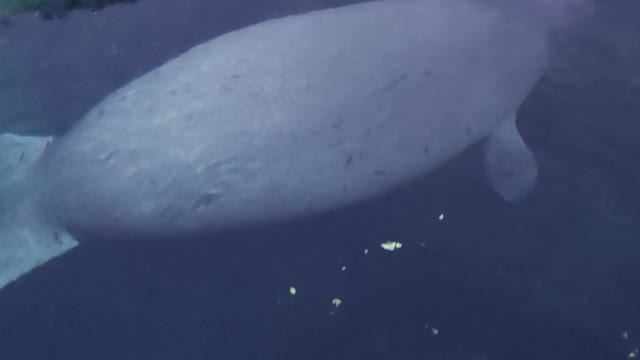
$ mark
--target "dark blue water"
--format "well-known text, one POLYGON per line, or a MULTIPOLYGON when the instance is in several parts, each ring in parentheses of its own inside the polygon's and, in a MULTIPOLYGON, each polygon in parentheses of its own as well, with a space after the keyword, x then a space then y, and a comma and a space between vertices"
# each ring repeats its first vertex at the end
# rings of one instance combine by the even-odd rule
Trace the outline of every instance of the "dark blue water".
MULTIPOLYGON (((515 205, 502 202, 487 186, 476 147, 440 170, 397 191, 352 207, 293 222, 171 242, 131 241, 88 242, 65 256, 49 263, 0 292, 0 358, 5 359, 352 359, 384 360, 443 359, 623 359, 640 344, 640 172, 640 95, 637 89, 613 83, 586 82, 555 91, 535 90, 521 111, 519 126, 539 161, 540 183, 530 199, 515 205), (378 247, 384 241, 399 241, 405 246, 391 254, 378 247), (330 302, 336 297, 343 301, 338 309, 330 302), (298 290, 294 297, 288 293, 292 285, 298 290)), ((6 76, 43 99, 39 107, 20 110, 36 119, 40 110, 50 122, 37 125, 62 132, 80 112, 114 88, 203 39, 266 18, 340 3, 336 1, 312 2, 277 1, 224 3, 191 0, 172 6, 168 0, 128 9, 116 7, 92 15, 77 13, 53 23, 41 23, 27 17, 10 28, 15 73, 6 76), (27 69, 38 69, 40 76, 25 84, 27 69), (53 50, 42 45, 55 35, 58 39, 53 50)))

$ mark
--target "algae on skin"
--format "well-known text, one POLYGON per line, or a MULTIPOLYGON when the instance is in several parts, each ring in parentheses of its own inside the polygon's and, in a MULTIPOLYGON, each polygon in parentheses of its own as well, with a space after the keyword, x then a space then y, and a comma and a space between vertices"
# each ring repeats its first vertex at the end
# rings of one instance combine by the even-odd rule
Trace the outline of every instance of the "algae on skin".
POLYGON ((85 9, 98 10, 109 5, 121 3, 130 3, 137 0, 0 0, 0 14, 11 15, 26 12, 38 12, 42 18, 47 19, 63 17, 65 13, 75 9, 85 9))
POLYGON ((0 0, 0 13, 14 14, 17 13, 37 10, 42 4, 42 0, 0 0))

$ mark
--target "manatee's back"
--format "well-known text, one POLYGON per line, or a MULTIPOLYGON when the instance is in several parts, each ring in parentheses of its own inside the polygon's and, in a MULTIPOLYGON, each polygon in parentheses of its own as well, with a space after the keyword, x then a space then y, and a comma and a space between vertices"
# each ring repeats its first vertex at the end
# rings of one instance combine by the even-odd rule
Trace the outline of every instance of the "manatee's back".
POLYGON ((224 225, 302 215, 352 202, 380 192, 449 158, 515 109, 545 66, 546 34, 522 26, 475 2, 443 0, 411 0, 375 2, 271 21, 211 40, 117 91, 90 112, 80 124, 48 147, 31 177, 11 189, 17 210, 6 212, 16 220, 0 223, 0 286, 77 244, 66 231, 71 227, 106 233, 164 235, 179 231, 211 229, 224 225), (349 155, 359 148, 366 152, 366 166, 350 166, 349 155), (467 140, 466 124, 485 124, 467 140), (342 114, 349 114, 353 122, 336 123, 342 114), (427 155, 433 159, 425 161, 425 144, 433 144, 427 155), (388 167, 388 173, 377 173, 380 165, 388 167), (463 120, 451 128, 449 119, 463 120), (377 126, 388 119, 393 127, 377 126), (355 185, 344 193, 345 185, 355 185))
MULTIPOLYGON (((197 47, 115 92, 89 113, 80 124, 52 146, 40 170, 51 190, 47 205, 68 224, 100 231, 170 232, 288 216, 348 203, 379 192, 439 161, 424 162, 426 113, 432 130, 448 126, 448 118, 489 118, 493 125, 512 113, 545 67, 545 34, 524 28, 501 17, 498 12, 466 2, 409 0, 375 2, 274 20, 229 34, 197 47), (341 134, 370 151, 371 170, 347 179, 335 179, 336 174, 343 174, 348 153, 334 150, 341 138, 336 131, 314 136, 321 126, 331 127, 338 116, 348 111, 358 121, 342 128, 341 134), (420 151, 395 155, 389 172, 400 175, 370 180, 377 161, 383 161, 406 144, 420 144, 420 151), (376 123, 392 118, 404 136, 389 136, 389 130, 375 130, 376 123), (374 144, 352 139, 363 138, 371 130, 380 132, 374 144), (346 196, 342 188, 346 180, 358 186, 346 196)), ((435 145, 430 155, 444 159, 463 149, 461 144, 454 148, 443 146, 441 151, 435 145)), ((450 136, 464 136, 464 125, 450 136)))

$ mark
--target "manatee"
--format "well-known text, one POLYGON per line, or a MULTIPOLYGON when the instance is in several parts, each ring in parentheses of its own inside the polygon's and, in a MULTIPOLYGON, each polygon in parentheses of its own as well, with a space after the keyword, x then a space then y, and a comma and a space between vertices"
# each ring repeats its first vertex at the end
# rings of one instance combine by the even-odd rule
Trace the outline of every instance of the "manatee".
POLYGON ((547 67, 551 45, 551 27, 516 16, 490 1, 414 0, 381 0, 270 20, 232 32, 203 43, 110 94, 64 135, 54 139, 3 135, 0 139, 2 173, 0 185, 0 288, 47 261, 76 247, 83 233, 119 237, 168 237, 302 217, 348 205, 390 190, 431 171, 479 141, 485 141, 485 161, 488 177, 496 192, 510 202, 523 198, 536 182, 536 160, 517 131, 516 112, 547 67))

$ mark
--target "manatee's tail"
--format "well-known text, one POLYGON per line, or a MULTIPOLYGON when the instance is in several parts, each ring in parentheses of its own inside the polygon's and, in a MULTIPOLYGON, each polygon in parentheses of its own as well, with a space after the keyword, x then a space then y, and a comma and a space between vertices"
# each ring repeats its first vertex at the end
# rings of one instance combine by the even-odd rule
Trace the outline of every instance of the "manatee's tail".
POLYGON ((49 260, 64 253, 77 245, 76 241, 64 231, 56 228, 43 219, 37 207, 39 189, 35 188, 35 181, 31 178, 32 168, 48 145, 51 138, 18 136, 10 134, 0 134, 0 288, 1 288, 49 260))

